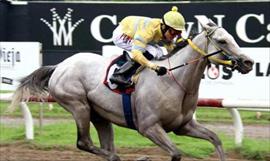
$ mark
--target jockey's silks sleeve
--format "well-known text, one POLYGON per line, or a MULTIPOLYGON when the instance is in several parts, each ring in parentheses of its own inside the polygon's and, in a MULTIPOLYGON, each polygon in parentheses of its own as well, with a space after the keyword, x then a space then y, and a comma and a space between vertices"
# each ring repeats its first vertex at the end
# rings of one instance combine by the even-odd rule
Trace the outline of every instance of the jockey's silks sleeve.
POLYGON ((144 66, 148 67, 152 69, 156 69, 157 65, 147 60, 143 55, 143 53, 147 50, 145 49, 147 45, 147 44, 151 42, 156 43, 162 39, 162 36, 160 26, 161 20, 159 19, 154 19, 146 17, 132 16, 128 16, 120 22, 120 24, 124 33, 133 38, 133 42, 131 51, 132 55, 132 59, 137 62, 144 66))

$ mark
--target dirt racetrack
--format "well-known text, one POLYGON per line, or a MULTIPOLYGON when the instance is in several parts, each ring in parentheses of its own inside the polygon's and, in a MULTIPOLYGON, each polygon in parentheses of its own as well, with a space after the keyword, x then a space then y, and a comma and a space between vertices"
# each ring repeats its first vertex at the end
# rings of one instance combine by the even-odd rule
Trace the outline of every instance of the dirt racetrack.
MULTIPOLYGON (((15 143, 17 144, 5 145, 0 145, 0 161, 105 161, 105 160, 94 155, 84 152, 78 150, 74 148, 62 149, 60 148, 45 150, 38 149, 34 147, 29 146, 29 144, 21 143, 15 143)), ((118 153, 122 160, 123 161, 133 161, 140 157, 145 156, 149 157, 153 161, 170 161, 170 157, 164 152, 158 148, 155 147, 151 148, 139 148, 141 149, 133 148, 132 149, 126 148, 122 148, 118 149, 118 153)), ((218 161, 218 158, 216 156, 212 156, 212 157, 204 159, 197 159, 185 157, 181 161, 218 161)), ((227 161, 247 161, 238 155, 234 153, 228 153, 227 156, 227 161)))
MULTIPOLYGON (((47 149, 41 149, 30 144, 23 142, 19 142, 12 144, 0 144, 0 161, 105 161, 105 160, 94 155, 84 152, 78 150, 74 147, 69 147, 64 149, 59 147, 47 149)), ((140 157, 144 156, 148 156, 152 161, 170 161, 170 158, 167 153, 166 153, 157 147, 151 148, 121 148, 116 150, 122 160, 123 161, 133 161, 140 157)), ((245 136, 253 138, 270 138, 270 126, 249 125, 245 127, 245 136)), ((221 132, 231 136, 235 135, 234 134, 232 125, 226 125, 222 124, 216 125, 212 125, 206 124, 205 126, 212 130, 216 132, 221 132)), ((251 161, 242 158, 239 154, 232 152, 227 153, 227 161, 251 161)), ((22 120, 6 118, 1 117, 1 123, 9 125, 17 125, 24 122, 22 120)), ((196 159, 187 157, 183 157, 182 161, 218 161, 218 157, 214 155, 209 158, 203 159, 196 159)), ((51 122, 47 119, 44 123, 48 124, 51 122)), ((52 121, 55 122, 55 120, 52 121)))

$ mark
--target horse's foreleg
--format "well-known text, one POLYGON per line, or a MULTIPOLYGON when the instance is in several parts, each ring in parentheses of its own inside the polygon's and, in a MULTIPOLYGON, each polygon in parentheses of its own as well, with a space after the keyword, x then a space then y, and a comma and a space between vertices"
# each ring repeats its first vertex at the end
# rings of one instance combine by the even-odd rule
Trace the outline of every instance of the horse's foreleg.
POLYGON ((210 141, 215 147, 218 154, 220 158, 220 161, 225 161, 225 155, 224 151, 222 147, 222 144, 220 140, 216 134, 208 129, 199 124, 194 120, 192 120, 189 122, 184 126, 180 128, 175 130, 174 133, 178 135, 184 135, 189 136, 206 140, 210 141))
POLYGON ((97 131, 100 143, 101 148, 109 151, 113 153, 115 153, 114 141, 114 137, 112 124, 108 121, 101 118, 97 119, 99 120, 92 119, 94 120, 91 120, 97 131))
POLYGON ((174 143, 172 143, 166 132, 164 130, 159 124, 156 124, 152 126, 147 128, 143 131, 140 132, 144 135, 144 136, 148 138, 163 149, 168 152, 169 152, 172 158, 172 161, 180 161, 181 159, 181 155, 180 151, 179 151, 174 143))

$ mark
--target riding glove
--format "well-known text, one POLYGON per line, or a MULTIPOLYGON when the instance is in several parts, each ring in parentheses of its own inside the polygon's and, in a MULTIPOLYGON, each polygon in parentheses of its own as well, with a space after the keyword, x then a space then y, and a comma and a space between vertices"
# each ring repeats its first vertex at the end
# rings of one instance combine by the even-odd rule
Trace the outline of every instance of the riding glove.
POLYGON ((167 68, 162 66, 158 66, 155 70, 155 72, 156 72, 158 76, 162 76, 166 74, 167 72, 167 68))

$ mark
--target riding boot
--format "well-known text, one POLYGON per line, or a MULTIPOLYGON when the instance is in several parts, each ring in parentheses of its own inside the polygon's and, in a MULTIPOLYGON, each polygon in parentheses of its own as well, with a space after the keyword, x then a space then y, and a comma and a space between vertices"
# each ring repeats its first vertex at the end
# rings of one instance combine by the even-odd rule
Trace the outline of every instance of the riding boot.
POLYGON ((124 64, 116 71, 114 73, 111 77, 110 80, 112 83, 120 84, 122 85, 129 86, 133 83, 127 78, 130 74, 130 76, 134 74, 136 70, 140 65, 132 60, 129 60, 124 64))

